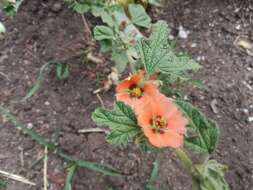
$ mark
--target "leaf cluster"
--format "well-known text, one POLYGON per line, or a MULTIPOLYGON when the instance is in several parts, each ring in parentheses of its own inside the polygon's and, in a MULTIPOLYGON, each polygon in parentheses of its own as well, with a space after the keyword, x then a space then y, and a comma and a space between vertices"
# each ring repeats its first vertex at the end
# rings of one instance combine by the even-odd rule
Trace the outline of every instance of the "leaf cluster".
POLYGON ((134 47, 138 39, 142 38, 143 36, 137 27, 141 27, 148 28, 151 26, 151 20, 142 6, 138 4, 128 4, 129 17, 121 7, 116 5, 107 7, 99 10, 99 11, 96 15, 101 17, 105 25, 96 26, 94 29, 94 38, 99 41, 101 48, 101 52, 111 52, 111 57, 112 61, 116 63, 116 68, 118 71, 120 73, 124 71, 129 61, 129 52, 136 54, 134 47), (121 24, 125 21, 125 25, 121 24))

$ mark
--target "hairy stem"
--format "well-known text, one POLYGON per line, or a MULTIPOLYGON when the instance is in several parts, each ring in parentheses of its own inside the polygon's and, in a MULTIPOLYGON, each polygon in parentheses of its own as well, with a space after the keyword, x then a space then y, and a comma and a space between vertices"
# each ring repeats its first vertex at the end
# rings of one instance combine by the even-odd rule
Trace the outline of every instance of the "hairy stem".
POLYGON ((175 152, 177 156, 180 160, 183 165, 183 166, 191 176, 193 173, 193 169, 194 165, 192 161, 186 153, 185 151, 180 148, 176 148, 175 151, 175 152))

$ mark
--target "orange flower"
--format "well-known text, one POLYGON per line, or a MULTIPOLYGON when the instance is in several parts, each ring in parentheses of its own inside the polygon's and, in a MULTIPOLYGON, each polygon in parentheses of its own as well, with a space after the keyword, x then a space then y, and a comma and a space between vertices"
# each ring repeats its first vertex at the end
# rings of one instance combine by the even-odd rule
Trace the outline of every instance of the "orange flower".
POLYGON ((160 148, 165 147, 170 147, 177 148, 183 144, 183 135, 186 131, 186 126, 188 122, 186 118, 182 116, 182 113, 178 109, 176 105, 168 98, 161 94, 159 94, 154 97, 153 101, 150 105, 146 107, 145 111, 138 115, 138 121, 139 124, 142 128, 146 137, 148 138, 151 144, 155 146, 160 148))
POLYGON ((116 95, 117 101, 121 101, 127 104, 133 108, 137 114, 143 111, 143 106, 147 105, 152 101, 152 97, 156 95, 158 93, 157 86, 151 81, 144 81, 144 72, 141 71, 136 74, 133 75, 119 83, 116 88, 116 95))

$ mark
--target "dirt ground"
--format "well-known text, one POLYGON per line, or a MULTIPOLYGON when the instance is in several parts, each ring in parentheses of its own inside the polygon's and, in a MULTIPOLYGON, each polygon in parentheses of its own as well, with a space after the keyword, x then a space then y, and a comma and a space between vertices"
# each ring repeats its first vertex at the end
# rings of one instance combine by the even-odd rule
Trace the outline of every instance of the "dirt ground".
MULTIPOLYGON (((109 165, 119 169, 128 175, 124 177, 106 177, 92 171, 80 169, 74 178, 73 185, 73 190, 106 190, 110 187, 121 190, 143 190, 152 168, 152 163, 155 159, 155 155, 141 152, 135 146, 115 147, 105 143, 105 135, 99 133, 79 134, 78 129, 96 127, 90 118, 92 111, 100 105, 98 98, 91 93, 101 86, 101 82, 110 71, 110 62, 106 61, 99 65, 80 59, 80 47, 87 49, 87 45, 83 38, 83 25, 81 17, 69 10, 61 1, 49 0, 26 0, 17 15, 14 19, 6 19, 0 11, 0 18, 6 25, 8 31, 4 40, 0 41, 0 104, 10 110, 24 123, 40 134, 49 139, 59 137, 59 144, 65 151, 79 158, 109 165), (53 72, 46 76, 42 89, 25 103, 16 103, 12 102, 24 97, 35 78, 41 66, 51 59, 65 60, 70 65, 70 77, 64 81, 57 81, 53 72)), ((203 69, 196 75, 196 79, 203 79, 208 89, 202 89, 188 87, 184 89, 190 101, 219 124, 221 132, 220 141, 217 152, 212 156, 222 163, 228 165, 229 169, 226 176, 232 190, 253 190, 253 124, 250 120, 253 115, 253 58, 245 50, 235 46, 234 42, 240 35, 253 43, 253 0, 171 0, 165 2, 159 12, 152 10, 154 20, 163 19, 167 21, 171 29, 178 51, 186 52, 201 63, 203 69), (187 39, 179 38, 179 25, 189 32, 187 39)), ((33 167, 33 163, 43 155, 43 148, 24 136, 11 125, 0 118, 0 169, 6 171, 24 176, 37 184, 34 188, 14 181, 8 181, 6 190, 42 190, 43 162, 33 167)), ((190 190, 190 182, 172 151, 168 150, 158 156, 160 164, 159 166, 158 189, 181 190, 190 190)), ((62 189, 66 164, 50 152, 48 166, 49 190, 58 190, 62 189)), ((113 90, 100 94, 106 106, 112 106, 114 98, 113 90)), ((93 54, 101 58, 98 47, 94 47, 93 54)), ((94 21, 89 19, 92 28, 94 21)))

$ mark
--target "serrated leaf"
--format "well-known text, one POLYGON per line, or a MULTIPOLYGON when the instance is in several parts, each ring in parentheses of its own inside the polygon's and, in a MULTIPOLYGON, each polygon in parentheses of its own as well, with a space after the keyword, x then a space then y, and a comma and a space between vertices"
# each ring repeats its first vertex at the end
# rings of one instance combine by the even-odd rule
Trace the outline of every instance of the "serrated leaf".
POLYGON ((115 130, 112 131, 106 138, 107 141, 112 144, 118 145, 120 144, 125 145, 132 139, 138 135, 139 131, 140 130, 138 130, 134 127, 127 127, 123 128, 122 126, 122 128, 115 130))
POLYGON ((215 149, 218 142, 219 132, 219 130, 215 122, 211 120, 206 118, 206 116, 197 109, 190 104, 184 101, 180 100, 176 101, 180 108, 189 120, 190 122, 188 126, 187 127, 188 132, 185 136, 185 142, 186 146, 195 151, 209 154, 213 153, 215 149))
POLYGON ((101 26, 96 26, 94 29, 94 38, 97 40, 107 40, 114 39, 114 33, 112 29, 106 26, 100 25, 101 26))
POLYGON ((137 120, 135 114, 131 108, 123 103, 124 102, 116 102, 114 106, 113 110, 108 110, 103 108, 99 108, 94 111, 92 115, 92 118, 95 123, 100 126, 108 126, 111 130, 111 132, 107 138, 110 143, 117 144, 126 144, 136 136, 140 131, 140 129, 137 124, 137 120))
POLYGON ((168 32, 169 34, 168 25, 163 21, 158 21, 153 27, 152 33, 149 39, 147 39, 143 38, 138 41, 137 48, 139 50, 142 63, 144 64, 145 69, 148 74, 151 74, 158 70, 158 66, 167 63, 169 59, 167 45, 168 47, 168 32))
POLYGON ((131 17, 131 21, 136 25, 143 27, 149 28, 151 23, 151 19, 150 18, 146 12, 144 8, 144 7, 139 4, 130 4, 128 7, 129 13, 131 17))
POLYGON ((164 63, 159 65, 159 69, 162 73, 169 74, 177 72, 188 71, 188 70, 195 71, 199 70, 201 67, 198 63, 193 60, 188 56, 182 55, 184 56, 178 55, 176 55, 172 52, 171 52, 169 58, 168 63, 164 63))
POLYGON ((219 163, 215 160, 209 160, 203 164, 194 165, 198 173, 198 180, 196 180, 196 184, 194 185, 197 185, 199 190, 229 190, 229 186, 227 182, 226 181, 224 173, 227 167, 219 163))

